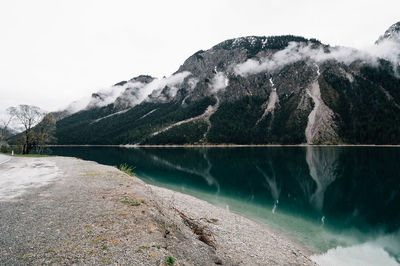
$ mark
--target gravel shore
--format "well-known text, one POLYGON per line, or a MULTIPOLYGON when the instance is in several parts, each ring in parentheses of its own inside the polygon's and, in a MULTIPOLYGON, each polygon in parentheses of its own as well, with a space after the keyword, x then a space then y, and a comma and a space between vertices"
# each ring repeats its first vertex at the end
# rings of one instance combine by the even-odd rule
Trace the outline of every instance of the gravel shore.
POLYGON ((78 159, 65 157, 19 158, 15 157, 0 165, 0 179, 17 169, 25 168, 25 174, 35 168, 54 168, 57 174, 50 179, 45 177, 46 182, 32 186, 26 185, 22 193, 0 198, 0 265, 28 264, 32 265, 53 264, 69 265, 74 264, 107 265, 111 264, 134 265, 164 265, 168 256, 173 257, 176 265, 315 265, 309 258, 310 253, 284 237, 273 232, 264 226, 234 213, 190 196, 146 184, 136 177, 131 177, 121 172, 116 168, 78 159))

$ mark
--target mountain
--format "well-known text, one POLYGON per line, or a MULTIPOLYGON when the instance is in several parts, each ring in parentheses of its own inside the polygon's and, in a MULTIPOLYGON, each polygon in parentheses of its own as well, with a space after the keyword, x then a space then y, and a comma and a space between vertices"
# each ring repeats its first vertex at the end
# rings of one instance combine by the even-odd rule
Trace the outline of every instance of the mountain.
POLYGON ((383 42, 381 41, 385 40, 394 40, 400 42, 400 22, 398 22, 389 27, 388 29, 382 36, 381 35, 377 41, 377 43, 383 42))
POLYGON ((143 75, 116 84, 108 89, 92 94, 91 100, 78 112, 71 112, 57 121, 57 134, 58 144, 200 144, 208 143, 263 144, 271 143, 290 144, 308 143, 313 144, 351 143, 356 144, 400 144, 400 43, 398 37, 400 23, 396 23, 381 36, 371 51, 364 51, 343 47, 332 47, 317 40, 290 35, 266 37, 251 36, 227 40, 205 51, 201 50, 189 57, 174 74, 167 78, 158 79, 143 75))
POLYGON ((2 135, 3 133, 6 138, 11 137, 19 133, 19 132, 11 128, 5 128, 5 129, 1 127, 0 126, 0 131, 2 135))

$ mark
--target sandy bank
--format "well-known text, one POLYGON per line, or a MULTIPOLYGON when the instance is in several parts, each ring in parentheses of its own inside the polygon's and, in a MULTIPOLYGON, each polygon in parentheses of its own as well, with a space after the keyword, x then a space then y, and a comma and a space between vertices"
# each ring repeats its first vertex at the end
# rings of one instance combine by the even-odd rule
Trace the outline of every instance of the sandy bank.
MULTIPOLYGON (((37 182, 35 186, 23 185, 23 191, 0 199, 0 265, 21 264, 103 264, 162 265, 167 255, 174 257, 177 265, 313 265, 308 252, 284 237, 273 232, 264 226, 226 210, 214 206, 206 202, 187 195, 148 185, 137 178, 129 177, 115 168, 73 158, 59 157, 46 158, 14 158, 10 161, 0 165, 0 179, 2 173, 12 173, 12 169, 17 168, 29 173, 38 167, 47 167, 57 169, 56 175, 42 183, 37 182)), ((21 172, 15 171, 14 178, 21 178, 21 172)), ((36 180, 37 176, 31 179, 36 180)))

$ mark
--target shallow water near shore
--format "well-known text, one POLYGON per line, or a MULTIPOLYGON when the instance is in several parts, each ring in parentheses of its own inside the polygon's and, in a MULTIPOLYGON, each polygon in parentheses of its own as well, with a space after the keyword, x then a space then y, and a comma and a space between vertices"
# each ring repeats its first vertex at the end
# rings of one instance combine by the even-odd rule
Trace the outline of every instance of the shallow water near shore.
POLYGON ((105 147, 52 147, 50 153, 63 156, 71 156, 94 161, 108 165, 126 164, 135 167, 134 172, 145 182, 188 194, 233 211, 267 225, 276 231, 282 233, 315 253, 312 258, 321 265, 399 265, 400 258, 400 148, 390 147, 322 147, 304 146, 297 147, 183 148, 135 148, 105 147))

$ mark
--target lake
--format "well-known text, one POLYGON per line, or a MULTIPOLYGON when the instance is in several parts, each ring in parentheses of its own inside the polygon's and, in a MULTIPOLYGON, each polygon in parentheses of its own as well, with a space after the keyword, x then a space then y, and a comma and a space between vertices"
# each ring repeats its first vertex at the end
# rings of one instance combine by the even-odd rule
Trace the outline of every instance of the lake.
POLYGON ((125 164, 135 167, 134 172, 145 182, 191 195, 240 214, 267 225, 274 230, 284 234, 317 254, 313 258, 316 262, 340 264, 359 261, 364 265, 374 264, 389 265, 398 265, 400 261, 400 149, 395 147, 339 147, 300 146, 296 147, 268 147, 164 148, 80 147, 51 147, 51 154, 66 156, 72 156, 114 166, 125 164))

